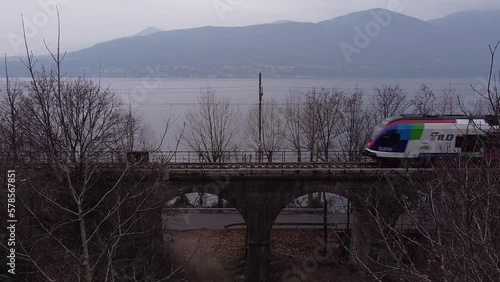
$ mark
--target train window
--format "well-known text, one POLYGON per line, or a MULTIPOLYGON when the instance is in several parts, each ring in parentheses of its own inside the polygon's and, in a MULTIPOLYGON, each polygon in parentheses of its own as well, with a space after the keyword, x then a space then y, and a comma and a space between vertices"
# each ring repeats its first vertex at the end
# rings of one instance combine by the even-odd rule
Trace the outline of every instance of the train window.
POLYGON ((381 121, 381 123, 375 126, 374 130, 371 136, 371 140, 375 140, 377 137, 389 123, 395 120, 401 118, 399 117, 390 117, 381 121))
POLYGON ((384 125, 381 124, 376 126, 375 127, 371 136, 371 140, 375 140, 380 133, 381 133, 384 128, 384 125))
POLYGON ((455 148, 462 148, 464 141, 464 136, 462 135, 457 135, 456 138, 455 144, 455 148))
POLYGON ((463 153, 464 152, 476 152, 481 151, 485 146, 486 148, 486 136, 480 135, 460 135, 456 137, 455 147, 457 148, 461 148, 463 153))
POLYGON ((380 146, 387 147, 391 147, 398 146, 400 142, 400 134, 396 133, 391 133, 389 134, 385 134, 381 136, 379 143, 380 146))

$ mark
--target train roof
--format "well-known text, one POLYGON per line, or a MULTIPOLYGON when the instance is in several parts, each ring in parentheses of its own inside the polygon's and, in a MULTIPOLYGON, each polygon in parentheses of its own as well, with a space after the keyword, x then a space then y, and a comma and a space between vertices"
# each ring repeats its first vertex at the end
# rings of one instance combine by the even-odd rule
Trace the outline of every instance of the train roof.
POLYGON ((461 115, 438 115, 416 114, 401 114, 403 115, 388 118, 382 123, 389 124, 396 121, 405 120, 423 120, 424 122, 427 120, 431 121, 432 120, 451 120, 455 119, 476 120, 484 120, 488 125, 493 126, 498 126, 500 118, 496 116, 490 115, 475 116, 461 115))

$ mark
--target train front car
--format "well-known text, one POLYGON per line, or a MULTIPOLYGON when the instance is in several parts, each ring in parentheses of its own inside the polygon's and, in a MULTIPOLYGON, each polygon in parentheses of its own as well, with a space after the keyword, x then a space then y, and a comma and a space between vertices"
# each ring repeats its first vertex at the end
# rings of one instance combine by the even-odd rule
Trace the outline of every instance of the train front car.
POLYGON ((378 161, 385 166, 399 166, 399 165, 419 167, 424 166, 427 161, 431 159, 458 156, 462 156, 466 154, 476 156, 480 153, 476 146, 470 149, 470 140, 481 140, 490 129, 486 123, 484 117, 470 119, 472 118, 464 116, 442 116, 420 115, 403 115, 384 120, 381 124, 377 125, 364 151, 364 155, 370 156, 378 161))

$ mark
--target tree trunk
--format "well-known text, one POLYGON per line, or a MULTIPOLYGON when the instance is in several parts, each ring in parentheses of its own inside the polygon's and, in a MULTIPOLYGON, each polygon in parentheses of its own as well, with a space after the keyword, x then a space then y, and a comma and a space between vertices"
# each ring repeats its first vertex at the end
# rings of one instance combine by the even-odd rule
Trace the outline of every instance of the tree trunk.
POLYGON ((87 239, 84 215, 82 207, 81 199, 79 199, 77 204, 78 206, 78 211, 80 230, 81 239, 83 255, 82 259, 85 270, 85 281, 90 282, 94 281, 93 280, 92 270, 90 266, 90 258, 87 239))

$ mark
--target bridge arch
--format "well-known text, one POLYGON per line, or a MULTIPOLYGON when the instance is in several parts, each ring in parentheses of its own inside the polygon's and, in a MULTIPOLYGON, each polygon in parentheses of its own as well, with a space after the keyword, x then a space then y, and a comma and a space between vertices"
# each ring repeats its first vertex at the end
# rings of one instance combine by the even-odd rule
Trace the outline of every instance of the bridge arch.
POLYGON ((377 169, 360 169, 356 168, 319 170, 315 168, 306 172, 292 169, 273 171, 263 169, 257 170, 253 168, 245 173, 240 170, 229 171, 226 176, 217 175, 222 170, 205 170, 193 175, 188 171, 184 174, 170 176, 169 185, 178 193, 203 192, 217 195, 231 203, 241 214, 247 225, 247 238, 248 242, 247 257, 247 267, 248 281, 267 281, 270 273, 270 236, 273 225, 277 217, 285 207, 299 197, 311 193, 324 192, 336 194, 350 200, 353 204, 352 249, 363 251, 370 250, 372 230, 370 220, 366 212, 361 209, 361 205, 356 206, 357 194, 373 195, 373 186, 385 183, 387 178, 394 179, 401 178, 398 173, 388 174, 377 169))

